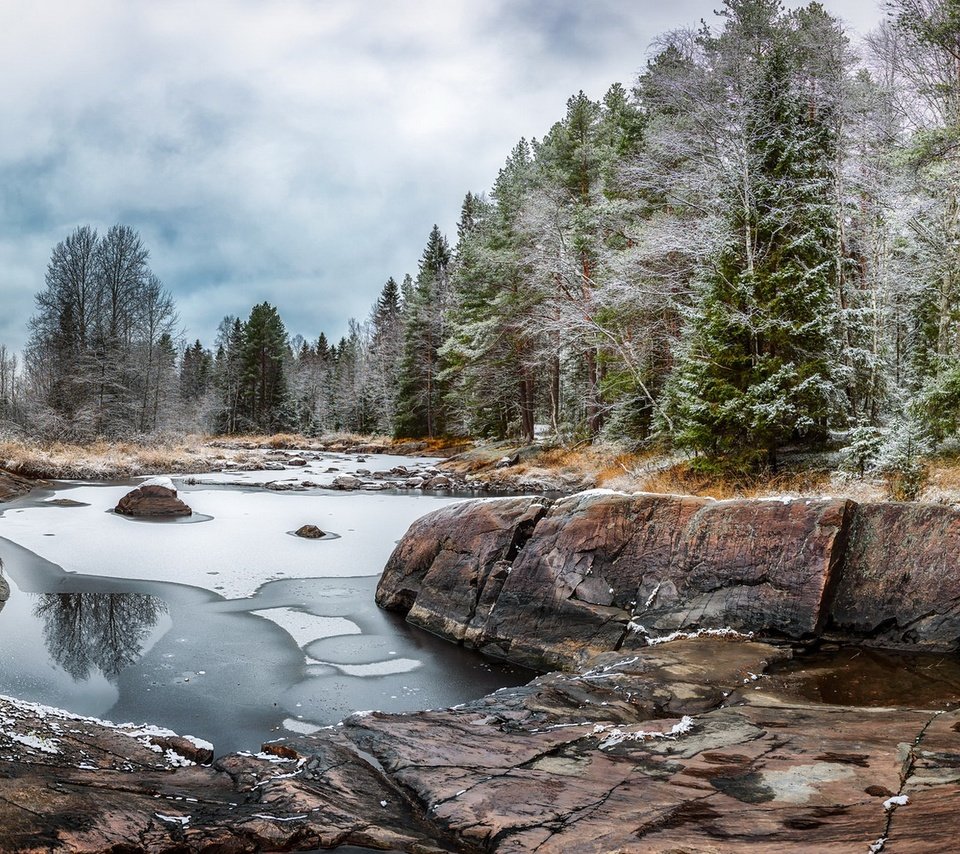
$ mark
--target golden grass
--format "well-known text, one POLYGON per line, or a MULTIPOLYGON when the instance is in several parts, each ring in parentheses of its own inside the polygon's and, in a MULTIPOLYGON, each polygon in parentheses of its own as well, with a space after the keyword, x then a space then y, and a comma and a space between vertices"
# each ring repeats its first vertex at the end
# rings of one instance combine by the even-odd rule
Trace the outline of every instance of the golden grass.
POLYGON ((81 445, 58 442, 48 443, 29 443, 17 440, 0 442, 0 467, 31 478, 110 479, 165 472, 178 473, 194 473, 210 469, 216 460, 223 460, 223 452, 206 445, 204 437, 186 437, 177 441, 168 440, 156 443, 142 444, 127 441, 111 442, 100 440, 81 445))
MULTIPOLYGON (((507 486, 517 481, 558 480, 568 489, 599 486, 622 491, 707 496, 719 499, 827 495, 869 502, 897 498, 896 484, 889 479, 859 479, 824 470, 800 469, 769 475, 754 476, 703 472, 687 460, 669 461, 653 452, 633 453, 612 442, 523 449, 519 463, 498 469, 497 461, 522 449, 503 443, 476 446, 461 439, 409 440, 341 433, 311 439, 293 432, 271 435, 216 437, 200 436, 162 437, 141 441, 93 441, 84 445, 59 442, 36 443, 19 440, 0 440, 0 468, 29 477, 49 479, 118 479, 159 473, 188 474, 218 469, 228 462, 245 464, 259 459, 261 449, 352 450, 439 456, 457 455, 447 465, 454 470, 507 486)), ((960 506, 960 456, 931 459, 919 501, 960 506)))

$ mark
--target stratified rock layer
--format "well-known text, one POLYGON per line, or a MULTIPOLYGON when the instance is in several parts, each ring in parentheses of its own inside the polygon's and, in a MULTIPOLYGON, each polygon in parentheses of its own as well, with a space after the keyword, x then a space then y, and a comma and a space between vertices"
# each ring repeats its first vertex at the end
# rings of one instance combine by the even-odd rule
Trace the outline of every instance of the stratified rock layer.
POLYGON ((843 634, 862 637, 882 646, 906 648, 916 647, 947 651, 956 650, 960 634, 960 514, 951 508, 934 505, 898 503, 857 505, 852 516, 850 543, 832 612, 835 628, 843 634))
POLYGON ((775 638, 806 640, 828 633, 883 645, 955 651, 960 641, 960 513, 949 508, 901 503, 859 505, 846 499, 727 501, 681 496, 591 491, 549 502, 544 499, 494 499, 446 507, 418 521, 399 544, 382 577, 377 602, 408 613, 409 620, 447 638, 537 669, 571 668, 599 652, 634 649, 673 633, 728 629, 775 638))

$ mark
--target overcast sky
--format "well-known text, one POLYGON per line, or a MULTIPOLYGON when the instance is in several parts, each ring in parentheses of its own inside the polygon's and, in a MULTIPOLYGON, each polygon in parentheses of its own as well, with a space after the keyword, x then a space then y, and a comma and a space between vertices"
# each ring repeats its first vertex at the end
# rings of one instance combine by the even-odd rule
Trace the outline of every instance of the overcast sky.
MULTIPOLYGON (((151 266, 174 294, 186 335, 211 345, 217 323, 226 313, 246 317, 252 305, 266 299, 278 307, 291 334, 341 336, 349 316, 364 318, 387 276, 413 272, 433 222, 452 234, 464 192, 488 190, 510 148, 521 137, 542 136, 563 114, 567 97, 580 89, 596 99, 616 80, 628 86, 646 61, 651 40, 664 31, 711 19, 718 0, 243 0, 3 0, 0 4, 0 342, 19 350, 52 247, 82 223, 102 230, 119 221, 139 230, 151 252, 151 266)), ((856 33, 870 30, 881 18, 875 0, 824 0, 856 33)))

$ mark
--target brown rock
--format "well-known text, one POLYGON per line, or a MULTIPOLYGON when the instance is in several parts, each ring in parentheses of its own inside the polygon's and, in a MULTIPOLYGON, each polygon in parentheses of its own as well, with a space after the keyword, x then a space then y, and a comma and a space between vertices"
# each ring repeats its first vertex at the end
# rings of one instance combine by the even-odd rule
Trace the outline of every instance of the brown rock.
POLYGON ((188 516, 192 514, 191 508, 178 498, 176 490, 165 486, 154 484, 145 484, 129 493, 120 499, 115 509, 116 513, 128 516, 158 518, 188 516))
POLYGON ((398 545, 388 562, 377 588, 376 601, 380 606, 406 612, 409 621, 442 636, 462 640, 481 602, 495 600, 504 576, 496 571, 503 560, 510 562, 523 547, 538 520, 546 510, 546 503, 536 497, 498 499, 452 505, 433 512, 414 523, 398 545))
POLYGON ((168 750, 198 765, 209 765, 213 762, 214 754, 212 747, 184 737, 174 735, 172 736, 150 736, 150 742, 165 751, 168 750))
POLYGON ((849 546, 843 574, 831 612, 833 624, 842 634, 860 637, 878 645, 890 647, 919 647, 940 651, 956 651, 960 645, 960 512, 948 507, 911 503, 879 503, 858 505, 853 514, 849 546))
POLYGON ((0 470, 0 503, 6 502, 20 497, 28 492, 35 487, 43 485, 43 481, 32 480, 4 470, 0 470))
POLYGON ((363 485, 363 481, 352 475, 347 474, 345 475, 340 475, 334 478, 331 484, 331 488, 341 490, 351 490, 360 489, 363 485))
POLYGON ((658 495, 631 495, 594 491, 561 499, 529 516, 529 509, 547 504, 541 499, 470 502, 426 516, 413 525, 396 549, 381 578, 379 604, 408 612, 408 620, 440 635, 534 668, 570 667, 599 652, 645 645, 647 638, 683 631, 726 628, 800 638, 816 635, 824 624, 843 546, 849 505, 847 501, 753 501, 715 502, 709 499, 658 495), (536 527, 525 533, 523 550, 503 548, 511 540, 512 522, 536 527))
POLYGON ((320 539, 326 536, 325 532, 315 525, 309 524, 305 524, 295 531, 296 536, 309 539, 320 539))
POLYGON ((49 850, 73 852, 314 850, 349 845, 422 854, 445 851, 538 852, 595 852, 764 854, 824 851, 861 854, 883 836, 890 851, 950 851, 955 847, 960 791, 960 714, 889 708, 864 709, 793 702, 765 689, 736 693, 744 679, 789 654, 763 643, 697 639, 600 656, 579 674, 553 673, 453 709, 394 715, 375 713, 352 716, 340 727, 266 746, 274 761, 248 754, 229 754, 209 766, 178 767, 179 740, 162 741, 164 753, 155 753, 156 738, 0 699, 0 850, 10 853, 49 850), (906 805, 885 809, 887 792, 907 796, 906 805))

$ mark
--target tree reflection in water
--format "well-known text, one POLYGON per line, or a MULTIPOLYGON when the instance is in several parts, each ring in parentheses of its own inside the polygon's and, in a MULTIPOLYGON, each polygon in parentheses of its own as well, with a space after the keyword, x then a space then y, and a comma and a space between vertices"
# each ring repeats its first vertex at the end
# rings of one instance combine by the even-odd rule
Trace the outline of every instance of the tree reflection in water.
POLYGON ((94 668, 98 669, 109 679, 115 679, 123 669, 141 658, 145 640, 160 617, 167 609, 163 601, 147 594, 129 593, 41 593, 33 614, 44 621, 44 636, 49 655, 76 680, 85 680, 94 668))

